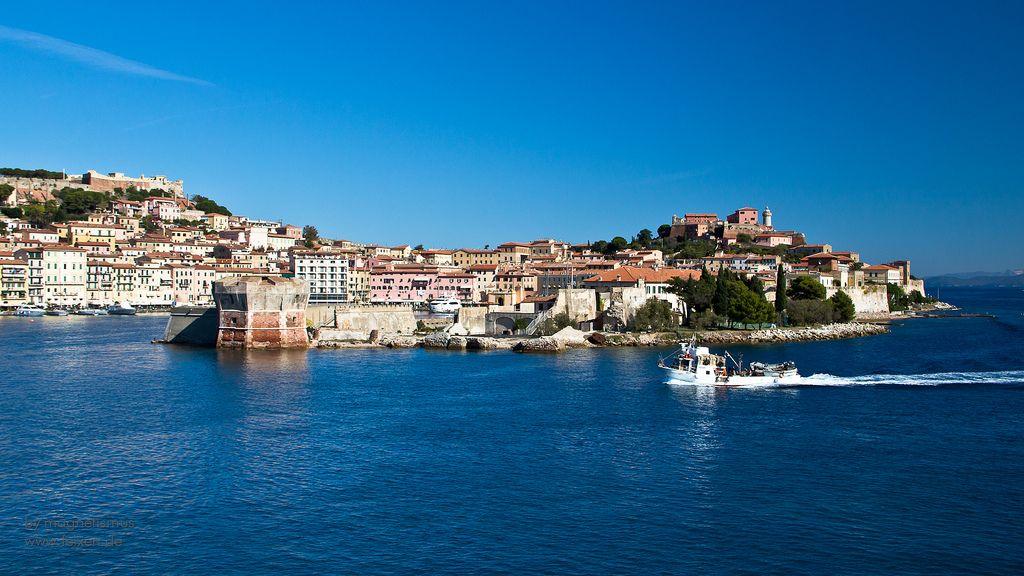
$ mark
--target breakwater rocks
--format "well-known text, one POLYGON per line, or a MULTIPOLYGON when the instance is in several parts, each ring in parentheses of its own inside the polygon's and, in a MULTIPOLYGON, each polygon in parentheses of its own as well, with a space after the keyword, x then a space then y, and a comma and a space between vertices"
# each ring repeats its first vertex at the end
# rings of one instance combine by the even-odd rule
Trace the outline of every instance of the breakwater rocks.
POLYGON ((887 325, 864 323, 849 323, 809 327, 776 328, 752 331, 727 330, 674 333, 605 333, 599 332, 585 333, 570 327, 564 329, 553 335, 530 338, 473 336, 454 335, 444 332, 435 332, 423 336, 385 335, 365 341, 342 341, 318 340, 317 346, 323 348, 407 348, 418 347, 451 350, 509 350, 521 352, 558 352, 574 348, 663 346, 674 345, 695 335, 699 343, 708 345, 769 343, 842 339, 882 334, 889 330, 887 325))
POLYGON ((705 332, 697 334, 698 340, 702 343, 714 344, 737 343, 761 343, 828 340, 851 338, 875 335, 887 333, 889 329, 887 325, 881 324, 853 322, 855 323, 839 323, 820 326, 805 327, 776 328, 751 331, 727 331, 705 332))

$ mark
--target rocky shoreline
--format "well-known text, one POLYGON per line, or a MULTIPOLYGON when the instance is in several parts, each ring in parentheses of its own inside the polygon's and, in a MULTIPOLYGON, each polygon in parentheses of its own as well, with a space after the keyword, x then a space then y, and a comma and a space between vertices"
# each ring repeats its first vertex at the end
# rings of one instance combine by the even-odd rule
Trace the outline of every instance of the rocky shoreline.
POLYGON ((857 322, 810 327, 777 328, 751 331, 731 330, 652 333, 612 333, 594 332, 586 333, 570 328, 565 328, 554 335, 531 338, 473 336, 452 335, 445 332, 436 332, 421 336, 399 335, 383 335, 372 341, 333 341, 319 340, 314 343, 318 348, 412 348, 417 347, 452 350, 509 350, 523 352, 555 352, 577 348, 670 346, 694 335, 699 343, 712 345, 731 344, 754 344, 830 340, 861 337, 888 333, 888 325, 857 322))

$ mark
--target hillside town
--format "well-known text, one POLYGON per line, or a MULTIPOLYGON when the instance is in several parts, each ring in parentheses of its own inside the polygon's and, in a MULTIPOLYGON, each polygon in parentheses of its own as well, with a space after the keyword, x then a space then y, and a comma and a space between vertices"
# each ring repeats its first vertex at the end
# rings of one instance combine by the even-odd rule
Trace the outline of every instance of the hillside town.
POLYGON ((652 230, 643 229, 634 236, 576 244, 553 238, 509 239, 493 246, 459 247, 392 246, 320 237, 315 227, 240 216, 202 195, 187 196, 183 180, 90 171, 80 174, 4 169, 0 171, 0 308, 10 312, 25 306, 69 310, 124 305, 144 311, 212 304, 213 283, 231 276, 284 276, 308 282, 310 306, 400 306, 422 309, 435 300, 452 300, 488 315, 489 332, 515 333, 546 311, 555 311, 576 293, 590 293, 595 304, 572 321, 624 329, 633 325, 639 310, 650 300, 661 302, 683 323, 699 305, 686 299, 683 285, 724 275, 744 282, 770 303, 776 302, 780 278, 792 287, 805 277, 824 289, 819 299, 828 299, 840 292, 850 297, 858 316, 889 313, 893 292, 924 297, 923 282, 911 275, 909 260, 864 263, 857 251, 820 241, 810 242, 791 225, 779 228, 770 208, 741 207, 724 216, 703 212, 685 213, 652 230))

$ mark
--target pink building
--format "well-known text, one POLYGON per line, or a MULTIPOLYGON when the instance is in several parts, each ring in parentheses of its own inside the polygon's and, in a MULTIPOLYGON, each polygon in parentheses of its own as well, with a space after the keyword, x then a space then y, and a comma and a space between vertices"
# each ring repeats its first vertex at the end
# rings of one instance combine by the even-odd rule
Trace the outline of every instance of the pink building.
POLYGON ((757 235, 754 240, 756 244, 768 247, 775 247, 781 245, 793 245, 793 238, 790 234, 770 232, 757 235))
POLYGON ((744 207, 737 210, 727 218, 728 223, 741 224, 758 224, 758 210, 751 207, 744 207))
POLYGON ((372 268, 370 275, 370 301, 374 303, 399 303, 426 302, 430 296, 430 286, 438 274, 437 268, 432 266, 412 265, 387 265, 372 268))
POLYGON ((173 221, 181 218, 181 210, 178 204, 172 199, 160 197, 150 197, 145 200, 144 205, 147 211, 150 215, 163 221, 173 221))
POLYGON ((428 291, 428 299, 435 298, 456 298, 463 302, 480 302, 481 292, 476 276, 471 273, 444 273, 437 276, 432 283, 428 291))
POLYGON ((370 275, 370 301, 376 303, 401 303, 424 302, 437 298, 456 298, 465 302, 480 301, 480 287, 477 277, 473 274, 458 272, 450 272, 440 273, 436 267, 419 265, 389 265, 372 268, 370 275))

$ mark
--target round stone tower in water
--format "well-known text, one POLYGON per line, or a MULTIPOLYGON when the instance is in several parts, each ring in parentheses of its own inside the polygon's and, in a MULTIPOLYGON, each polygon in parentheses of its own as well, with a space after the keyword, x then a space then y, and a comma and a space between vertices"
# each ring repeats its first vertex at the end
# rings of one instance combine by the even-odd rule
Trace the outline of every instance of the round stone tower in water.
POLYGON ((214 283, 213 293, 218 313, 217 346, 229 348, 257 348, 266 349, 289 348, 304 348, 309 346, 306 325, 305 311, 309 295, 308 284, 303 280, 290 278, 259 276, 235 276, 214 283))
POLYGON ((772 228, 772 213, 770 209, 766 206, 762 213, 762 217, 763 225, 767 228, 772 228))

